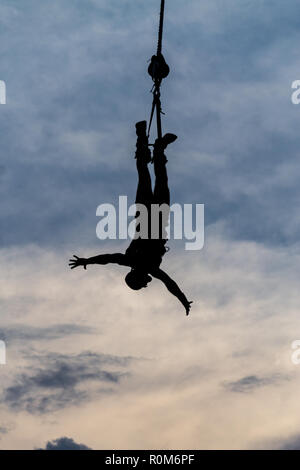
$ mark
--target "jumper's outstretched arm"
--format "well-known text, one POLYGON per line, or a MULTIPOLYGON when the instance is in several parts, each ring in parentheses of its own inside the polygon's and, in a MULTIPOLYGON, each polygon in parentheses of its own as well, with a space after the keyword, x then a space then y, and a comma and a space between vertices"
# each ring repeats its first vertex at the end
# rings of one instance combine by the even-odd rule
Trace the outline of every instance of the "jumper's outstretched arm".
POLYGON ((163 270, 159 269, 149 273, 152 275, 152 276, 162 281, 170 292, 175 296, 177 297, 184 307, 186 311, 186 315, 189 315, 190 310, 192 302, 193 301, 188 301, 185 295, 180 289, 176 283, 176 282, 171 279, 163 270))
POLYGON ((71 269, 73 269, 79 266, 83 266, 86 270, 86 266, 90 264, 96 264, 105 265, 111 263, 128 266, 125 255, 121 253, 115 253, 113 254, 107 254, 99 255, 94 257, 86 258, 79 258, 78 256, 74 255, 74 259, 70 259, 69 261, 69 265, 71 269))

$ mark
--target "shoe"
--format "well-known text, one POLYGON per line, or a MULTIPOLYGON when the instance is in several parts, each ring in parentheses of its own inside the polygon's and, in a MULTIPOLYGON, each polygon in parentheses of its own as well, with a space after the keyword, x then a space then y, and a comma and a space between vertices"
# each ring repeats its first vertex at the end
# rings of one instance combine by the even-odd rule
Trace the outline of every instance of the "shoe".
POLYGON ((136 126, 136 133, 138 137, 146 137, 147 126, 147 122, 145 121, 139 121, 141 122, 137 122, 135 126, 136 126))
POLYGON ((175 134, 167 133, 160 139, 156 139, 155 146, 156 148, 160 149, 165 150, 168 145, 173 142, 177 139, 177 136, 175 134))
POLYGON ((166 148, 169 144, 174 142, 177 138, 177 136, 176 135, 171 133, 166 133, 162 138, 164 148, 166 148))

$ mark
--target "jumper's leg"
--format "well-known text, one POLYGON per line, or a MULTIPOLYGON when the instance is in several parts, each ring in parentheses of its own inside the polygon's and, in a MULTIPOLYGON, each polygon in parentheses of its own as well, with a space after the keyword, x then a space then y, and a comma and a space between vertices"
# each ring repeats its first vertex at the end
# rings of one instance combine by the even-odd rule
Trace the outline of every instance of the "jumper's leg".
POLYGON ((154 154, 153 158, 155 177, 156 179, 155 184, 154 195, 154 199, 156 204, 170 204, 170 193, 168 185, 168 179, 166 166, 167 160, 164 151, 169 143, 173 142, 178 138, 173 134, 167 134, 160 139, 157 139, 154 146, 154 154))
MULTIPOLYGON (((156 140, 154 147, 154 155, 153 159, 155 176, 154 201, 155 204, 170 206, 170 192, 168 184, 168 178, 166 166, 167 160, 164 151, 168 144, 176 140, 177 137, 173 134, 167 134, 161 138, 156 140)), ((166 233, 166 229, 168 225, 169 213, 169 209, 162 212, 159 230, 160 238, 164 239, 167 237, 166 233)))
MULTIPOLYGON (((146 134, 146 129, 147 125, 146 121, 141 121, 136 124, 137 141, 136 148, 136 152, 135 156, 138 174, 138 183, 136 197, 136 204, 141 204, 146 207, 148 212, 147 233, 148 239, 151 235, 150 227, 151 219, 151 205, 153 202, 153 195, 151 179, 148 167, 148 164, 151 160, 151 153, 148 144, 148 138, 146 134)), ((139 222, 136 226, 136 232, 140 233, 140 225, 139 222)), ((140 214, 138 209, 135 217, 138 218, 140 214)))
POLYGON ((153 194, 152 189, 151 178, 148 167, 148 163, 151 161, 151 153, 148 146, 148 138, 146 134, 146 127, 147 125, 146 121, 141 121, 136 124, 137 141, 136 148, 136 153, 135 155, 138 174, 138 183, 136 197, 136 203, 143 204, 148 207, 153 201, 153 194))

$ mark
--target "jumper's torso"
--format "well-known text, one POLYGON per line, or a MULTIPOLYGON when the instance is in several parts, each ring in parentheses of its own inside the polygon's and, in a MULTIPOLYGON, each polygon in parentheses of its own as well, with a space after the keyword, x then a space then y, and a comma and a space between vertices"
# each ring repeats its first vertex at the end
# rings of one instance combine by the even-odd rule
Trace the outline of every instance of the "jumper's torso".
POLYGON ((162 261, 163 256, 167 251, 166 245, 167 239, 159 239, 155 240, 147 239, 139 239, 134 240, 133 239, 125 253, 125 255, 129 260, 131 266, 136 269, 140 269, 144 271, 149 273, 153 270, 158 269, 162 261))

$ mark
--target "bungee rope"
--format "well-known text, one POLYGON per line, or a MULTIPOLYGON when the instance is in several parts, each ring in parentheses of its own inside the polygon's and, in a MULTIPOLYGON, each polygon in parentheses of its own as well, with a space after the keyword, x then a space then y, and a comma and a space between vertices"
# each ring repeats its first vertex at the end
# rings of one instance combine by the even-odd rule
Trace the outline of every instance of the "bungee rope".
POLYGON ((163 27, 164 18, 165 0, 162 0, 161 3, 160 16, 159 29, 158 36, 157 55, 161 54, 162 46, 163 27))
POLYGON ((160 89, 162 80, 168 76, 170 70, 162 54, 162 46, 163 30, 164 20, 165 0, 161 0, 159 24, 158 36, 157 51, 156 55, 152 55, 150 66, 149 64, 148 71, 149 75, 151 76, 154 83, 152 90, 153 95, 153 99, 151 113, 149 122, 148 133, 148 138, 150 134, 150 131, 155 109, 156 109, 157 126, 157 130, 158 138, 162 138, 161 114, 164 114, 161 108, 160 93, 160 89))

